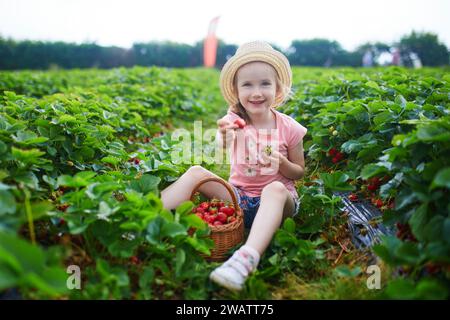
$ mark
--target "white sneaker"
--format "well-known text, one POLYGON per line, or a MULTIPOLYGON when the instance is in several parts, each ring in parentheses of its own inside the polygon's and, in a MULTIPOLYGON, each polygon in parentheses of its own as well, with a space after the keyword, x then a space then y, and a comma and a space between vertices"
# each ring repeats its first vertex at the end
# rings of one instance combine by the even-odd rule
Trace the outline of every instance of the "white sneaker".
POLYGON ((247 246, 243 246, 238 250, 223 264, 210 273, 210 279, 216 283, 228 289, 237 291, 241 290, 249 274, 255 270, 259 260, 259 255, 257 251, 252 248, 247 246))

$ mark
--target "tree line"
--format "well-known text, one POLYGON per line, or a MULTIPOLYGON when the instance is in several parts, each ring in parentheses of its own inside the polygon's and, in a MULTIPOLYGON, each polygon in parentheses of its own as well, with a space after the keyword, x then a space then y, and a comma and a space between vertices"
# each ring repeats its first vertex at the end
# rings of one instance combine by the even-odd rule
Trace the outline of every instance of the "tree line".
MULTIPOLYGON (((198 67, 203 65, 203 42, 199 41, 193 45, 170 42, 160 42, 136 43, 129 49, 111 46, 101 46, 94 43, 75 44, 63 42, 17 41, 0 37, 0 69, 5 70, 27 69, 78 68, 100 68, 104 69, 124 66, 129 67, 136 65, 143 66, 154 66, 181 68, 186 67, 198 67)), ((436 34, 423 32, 419 33, 414 31, 410 34, 404 36, 397 42, 392 44, 380 43, 365 43, 353 51, 347 51, 336 41, 326 39, 294 40, 287 50, 283 50, 276 45, 272 44, 274 48, 284 53, 288 58, 291 64, 297 66, 345 66, 358 67, 362 65, 362 58, 367 49, 376 54, 390 51, 395 45, 403 54, 411 52, 417 54, 424 66, 440 66, 449 65, 449 52, 445 44, 441 43, 436 34)), ((216 67, 220 69, 230 56, 234 54, 238 46, 233 44, 228 44, 219 40, 217 54, 216 67)), ((404 59, 405 63, 408 67, 408 59, 404 59)))

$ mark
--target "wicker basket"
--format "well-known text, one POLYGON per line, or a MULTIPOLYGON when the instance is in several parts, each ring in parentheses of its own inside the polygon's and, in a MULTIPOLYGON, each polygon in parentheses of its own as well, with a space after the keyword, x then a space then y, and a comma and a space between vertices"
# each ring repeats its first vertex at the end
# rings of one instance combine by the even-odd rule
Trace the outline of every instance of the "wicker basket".
POLYGON ((209 226, 211 230, 210 237, 215 242, 215 247, 211 251, 211 256, 205 256, 206 259, 212 261, 221 261, 225 260, 230 249, 241 243, 244 239, 244 234, 243 211, 239 206, 235 194, 227 182, 221 179, 212 177, 201 180, 193 189, 190 199, 192 201, 199 187, 205 183, 213 181, 222 184, 227 190, 230 193, 237 217, 235 221, 228 224, 216 226, 209 226))

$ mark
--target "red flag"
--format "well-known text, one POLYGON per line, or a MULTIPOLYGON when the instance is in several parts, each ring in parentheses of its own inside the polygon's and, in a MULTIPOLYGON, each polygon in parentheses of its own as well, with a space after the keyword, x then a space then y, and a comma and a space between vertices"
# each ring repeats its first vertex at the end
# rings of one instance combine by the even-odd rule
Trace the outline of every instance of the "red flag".
POLYGON ((208 33, 205 39, 204 44, 204 66, 207 67, 213 67, 215 66, 216 58, 217 51, 218 41, 215 34, 216 32, 218 21, 220 17, 218 16, 211 20, 208 31, 208 33))

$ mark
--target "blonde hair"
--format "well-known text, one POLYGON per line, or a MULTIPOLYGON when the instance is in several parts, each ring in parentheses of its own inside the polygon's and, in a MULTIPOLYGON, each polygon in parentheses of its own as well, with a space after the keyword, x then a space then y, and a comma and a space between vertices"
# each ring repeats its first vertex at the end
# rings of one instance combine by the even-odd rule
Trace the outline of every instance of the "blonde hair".
MULTIPOLYGON (((292 89, 282 84, 281 80, 278 74, 273 66, 267 63, 269 65, 273 68, 275 72, 277 97, 282 94, 283 99, 280 104, 276 106, 272 106, 273 108, 277 108, 285 103, 295 95, 292 89)), ((235 113, 245 120, 247 123, 251 123, 251 120, 242 104, 241 104, 239 100, 236 104, 230 106, 229 110, 235 113)), ((237 70, 233 79, 233 90, 238 98, 237 78, 236 80, 237 70)))

